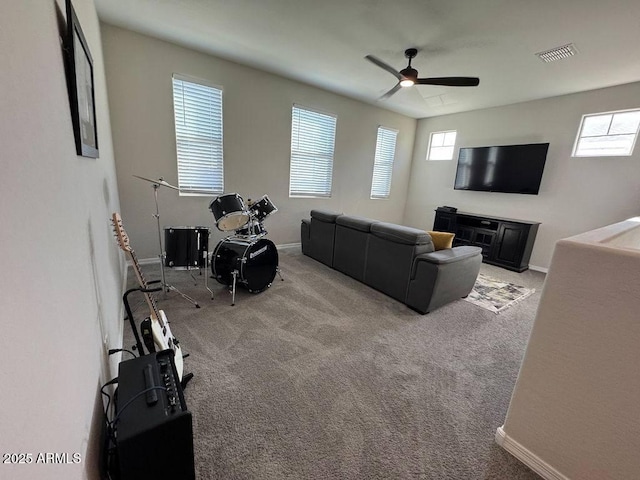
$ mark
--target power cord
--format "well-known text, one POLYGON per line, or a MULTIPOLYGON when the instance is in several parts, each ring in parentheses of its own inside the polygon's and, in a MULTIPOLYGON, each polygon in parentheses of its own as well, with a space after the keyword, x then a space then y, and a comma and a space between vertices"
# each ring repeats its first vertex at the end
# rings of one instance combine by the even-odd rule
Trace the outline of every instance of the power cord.
POLYGON ((135 400, 139 397, 151 391, 156 389, 160 390, 167 391, 167 388, 162 386, 153 386, 143 390, 132 397, 117 413, 114 419, 110 424, 112 429, 114 429, 115 425, 123 411, 135 400))
MULTIPOLYGON (((104 425, 102 450, 101 459, 101 470, 103 474, 103 478, 114 479, 119 478, 117 467, 117 452, 116 443, 117 441, 115 431, 109 418, 112 398, 105 390, 106 387, 118 383, 118 377, 116 377, 103 385, 100 390, 102 395, 106 396, 108 399, 104 417, 105 421, 104 425)), ((118 391, 116 387, 113 405, 115 406, 118 391)))
POLYGON ((130 354, 135 358, 137 358, 137 355, 133 352, 130 350, 122 348, 118 349, 112 349, 108 350, 108 354, 111 355, 112 355, 119 352, 126 352, 130 354))

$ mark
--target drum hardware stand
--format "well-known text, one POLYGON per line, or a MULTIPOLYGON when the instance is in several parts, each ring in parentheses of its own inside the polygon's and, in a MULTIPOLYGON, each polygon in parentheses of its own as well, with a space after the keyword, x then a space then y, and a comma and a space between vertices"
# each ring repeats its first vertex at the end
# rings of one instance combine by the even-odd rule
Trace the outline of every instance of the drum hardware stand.
MULTIPOLYGON (((161 277, 161 284, 165 292, 174 291, 178 293, 183 298, 194 305, 197 308, 201 308, 197 302, 197 301, 185 294, 172 285, 166 283, 164 267, 164 262, 165 256, 163 252, 161 235, 160 218, 158 202, 158 189, 161 183, 153 183, 156 212, 153 216, 156 220, 158 237, 160 250, 159 259, 160 259, 161 277)), ((160 178, 159 182, 162 182, 162 178, 160 178)))
POLYGON ((232 289, 232 302, 231 306, 234 306, 235 304, 236 284, 237 277, 239 274, 240 273, 236 270, 233 270, 232 274, 233 278, 232 289))
MULTIPOLYGON (((213 291, 209 288, 208 284, 209 270, 209 252, 204 252, 205 264, 205 287, 209 292, 211 296, 211 300, 215 299, 214 298, 214 294, 213 291)), ((202 272, 199 273, 202 275, 202 272)))
MULTIPOLYGON (((231 288, 232 286, 231 294, 232 292, 232 301, 231 306, 235 306, 235 299, 236 291, 237 277, 239 276, 239 272, 237 270, 233 270, 232 272, 232 276, 233 278, 231 288)), ((276 272, 282 281, 284 281, 284 279, 281 273, 280 267, 276 267, 276 272)), ((210 291, 212 295, 212 300, 213 298, 213 292, 210 291)))

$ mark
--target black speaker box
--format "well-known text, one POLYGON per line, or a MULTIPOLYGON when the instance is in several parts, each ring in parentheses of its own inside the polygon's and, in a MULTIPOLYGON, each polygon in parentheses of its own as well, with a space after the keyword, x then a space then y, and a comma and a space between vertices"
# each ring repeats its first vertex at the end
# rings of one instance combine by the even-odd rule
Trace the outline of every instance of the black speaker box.
POLYGON ((188 480, 195 479, 192 421, 192 415, 187 409, 171 350, 165 350, 119 363, 119 368, 115 431, 116 435, 116 446, 119 468, 119 477, 123 480, 163 479, 188 480))

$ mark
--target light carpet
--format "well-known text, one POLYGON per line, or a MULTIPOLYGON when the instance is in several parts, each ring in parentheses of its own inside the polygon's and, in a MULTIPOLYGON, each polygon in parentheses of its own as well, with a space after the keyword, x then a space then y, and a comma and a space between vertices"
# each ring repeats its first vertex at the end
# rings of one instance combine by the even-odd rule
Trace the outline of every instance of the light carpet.
MULTIPOLYGON (((196 374, 184 392, 193 418, 196 474, 200 480, 409 479, 485 479, 531 480, 540 478, 494 443, 495 429, 503 424, 539 298, 535 293, 499 315, 458 300, 422 316, 391 298, 300 253, 299 248, 280 251, 280 264, 285 281, 275 280, 270 290, 254 295, 240 289, 233 307, 228 290, 213 280, 215 299, 211 300, 199 275, 195 284, 187 272, 167 270, 167 281, 201 302, 198 310, 173 292, 157 297, 171 324, 171 328, 189 357, 185 359, 185 371, 196 374)), ((545 276, 538 272, 515 273, 483 264, 482 271, 492 277, 539 289, 545 276)), ((159 278, 159 266, 144 265, 148 279, 159 278)), ((135 316, 140 320, 147 307, 141 302, 135 316)), ((158 461, 165 461, 166 452, 160 452, 158 461)), ((128 336, 124 346, 133 344, 128 336)))

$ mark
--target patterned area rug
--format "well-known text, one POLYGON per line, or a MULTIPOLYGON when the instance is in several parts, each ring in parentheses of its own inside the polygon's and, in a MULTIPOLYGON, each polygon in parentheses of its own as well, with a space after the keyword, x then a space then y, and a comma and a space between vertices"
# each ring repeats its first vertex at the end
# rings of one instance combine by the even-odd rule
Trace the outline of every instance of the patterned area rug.
POLYGON ((534 293, 535 289, 526 288, 522 286, 500 281, 482 274, 479 275, 472 291, 464 300, 491 311, 497 314, 534 293))

